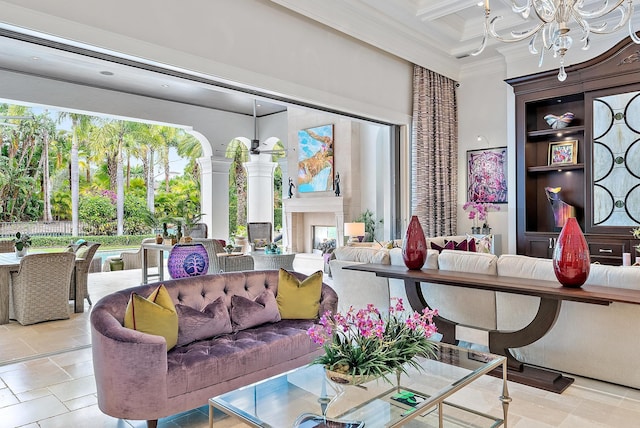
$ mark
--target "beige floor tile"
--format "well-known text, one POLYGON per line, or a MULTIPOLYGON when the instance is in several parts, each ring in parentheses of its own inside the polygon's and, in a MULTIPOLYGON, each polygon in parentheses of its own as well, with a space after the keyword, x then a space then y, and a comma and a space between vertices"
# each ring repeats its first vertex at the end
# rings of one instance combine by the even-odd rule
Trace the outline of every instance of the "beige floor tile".
POLYGON ((27 391, 22 393, 16 394, 16 396, 20 402, 28 401, 43 397, 48 395, 52 395, 52 393, 49 389, 45 387, 46 388, 35 389, 27 391))
POLYGON ((0 408, 19 403, 19 401, 17 397, 13 394, 9 388, 3 387, 5 388, 0 388, 0 408))
POLYGON ((25 402, 5 407, 0 410, 0 420, 5 427, 17 427, 59 415, 67 414, 68 410, 55 396, 51 395, 25 402))
POLYGON ((56 397, 62 401, 66 401, 96 393, 96 386, 94 376, 89 376, 72 380, 49 386, 48 388, 56 397))
POLYGON ((77 410, 65 413, 61 415, 41 420, 39 420, 39 428, 82 428, 87 427, 96 428, 100 427, 105 428, 131 428, 130 424, 123 420, 114 418, 103 414, 99 409, 97 405, 94 405, 77 410))
POLYGON ((37 389, 71 380, 71 376, 57 365, 47 359, 31 362, 27 362, 23 367, 1 373, 0 376, 8 387, 16 394, 22 393, 30 390, 37 389))
POLYGON ((86 407, 92 406, 97 404, 97 397, 94 392, 94 394, 92 394, 76 398, 64 402, 65 406, 70 410, 77 410, 86 407))

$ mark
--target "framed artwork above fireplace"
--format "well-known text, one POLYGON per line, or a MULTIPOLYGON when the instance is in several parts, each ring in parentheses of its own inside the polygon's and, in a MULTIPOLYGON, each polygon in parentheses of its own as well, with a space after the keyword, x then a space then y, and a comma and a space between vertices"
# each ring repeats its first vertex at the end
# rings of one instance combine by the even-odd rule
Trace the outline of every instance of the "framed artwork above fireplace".
POLYGON ((334 187, 334 126, 331 124, 305 129, 298 131, 298 174, 297 185, 299 193, 312 192, 332 191, 334 187))

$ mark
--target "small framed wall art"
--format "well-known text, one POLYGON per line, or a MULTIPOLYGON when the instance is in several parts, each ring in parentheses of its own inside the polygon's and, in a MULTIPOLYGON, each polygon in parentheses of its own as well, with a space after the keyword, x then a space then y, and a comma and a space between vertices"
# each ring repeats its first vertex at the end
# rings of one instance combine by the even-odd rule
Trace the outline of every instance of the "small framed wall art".
POLYGON ((554 142, 550 142, 548 152, 548 165, 551 166, 558 165, 577 164, 578 140, 566 140, 568 141, 554 142))

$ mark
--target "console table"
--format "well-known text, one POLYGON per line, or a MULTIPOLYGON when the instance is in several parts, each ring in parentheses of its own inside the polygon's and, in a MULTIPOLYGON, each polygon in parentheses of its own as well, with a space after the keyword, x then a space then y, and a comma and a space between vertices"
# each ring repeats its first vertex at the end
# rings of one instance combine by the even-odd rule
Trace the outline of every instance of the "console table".
POLYGON ((407 297, 413 310, 420 311, 429 306, 422 292, 420 282, 441 284, 451 286, 518 294, 539 297, 540 301, 537 314, 529 324, 520 330, 514 331, 486 330, 471 326, 464 326, 440 316, 434 319, 444 342, 456 344, 456 328, 462 327, 484 332, 490 352, 507 357, 509 368, 509 380, 560 393, 572 383, 573 379, 565 377, 556 372, 526 365, 517 360, 510 352, 510 348, 519 348, 533 343, 545 335, 555 323, 563 300, 592 304, 607 305, 616 302, 640 304, 640 291, 610 287, 596 286, 584 286, 580 288, 566 288, 556 281, 547 281, 522 278, 429 269, 417 270, 409 270, 403 266, 376 264, 356 264, 342 269, 374 273, 380 277, 400 279, 404 281, 407 297))

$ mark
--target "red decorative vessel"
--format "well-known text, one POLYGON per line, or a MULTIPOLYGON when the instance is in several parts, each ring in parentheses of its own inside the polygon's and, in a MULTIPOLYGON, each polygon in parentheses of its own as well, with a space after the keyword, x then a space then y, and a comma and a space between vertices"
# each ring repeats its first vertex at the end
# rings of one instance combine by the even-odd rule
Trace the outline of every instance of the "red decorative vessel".
POLYGON ((405 238, 403 242, 402 252, 403 260, 408 269, 415 270, 421 269, 426 259, 427 253, 426 239, 421 225, 417 216, 412 216, 406 232, 405 238))
POLYGON ((561 284, 567 287, 578 288, 585 283, 589 275, 590 269, 590 256, 587 242, 575 217, 569 217, 557 240, 553 253, 553 266, 556 277, 561 284))

